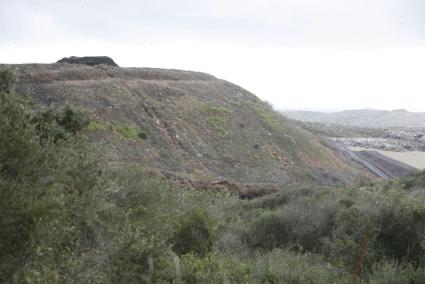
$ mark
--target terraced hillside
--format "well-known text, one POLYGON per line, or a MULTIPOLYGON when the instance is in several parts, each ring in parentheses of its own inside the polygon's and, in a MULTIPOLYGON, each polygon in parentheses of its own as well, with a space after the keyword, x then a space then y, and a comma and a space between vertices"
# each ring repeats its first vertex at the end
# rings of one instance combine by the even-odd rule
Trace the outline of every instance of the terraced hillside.
POLYGON ((240 87, 207 74, 186 71, 143 68, 122 68, 102 65, 92 66, 62 63, 58 64, 32 64, 15 66, 20 74, 16 89, 17 93, 33 100, 38 105, 57 108, 69 105, 87 114, 91 120, 87 130, 88 137, 94 141, 104 141, 109 163, 138 162, 160 171, 183 182, 202 181, 221 183, 225 181, 249 184, 284 184, 306 182, 339 185, 367 176, 365 172, 354 165, 340 159, 333 151, 321 144, 318 137, 294 125, 252 94, 240 87))

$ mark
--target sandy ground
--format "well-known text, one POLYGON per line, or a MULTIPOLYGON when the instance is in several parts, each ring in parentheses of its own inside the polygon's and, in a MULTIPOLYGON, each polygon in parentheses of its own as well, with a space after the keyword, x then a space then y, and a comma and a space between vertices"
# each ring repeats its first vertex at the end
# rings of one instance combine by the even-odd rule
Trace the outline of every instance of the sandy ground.
POLYGON ((366 149, 358 147, 349 147, 350 150, 355 151, 369 150, 370 151, 376 151, 382 154, 383 155, 393 159, 414 167, 420 169, 425 169, 425 152, 414 151, 406 152, 397 152, 378 150, 370 149, 366 149))

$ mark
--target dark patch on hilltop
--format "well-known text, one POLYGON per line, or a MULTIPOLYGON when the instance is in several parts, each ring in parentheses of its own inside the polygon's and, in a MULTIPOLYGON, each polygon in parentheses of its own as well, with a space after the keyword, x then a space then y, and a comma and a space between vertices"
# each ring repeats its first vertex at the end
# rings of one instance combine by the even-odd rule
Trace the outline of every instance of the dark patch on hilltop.
POLYGON ((70 56, 72 57, 67 57, 60 59, 62 60, 57 61, 57 63, 62 63, 79 64, 93 66, 102 64, 112 66, 119 67, 113 60, 112 58, 105 56, 92 56, 82 57, 70 56))

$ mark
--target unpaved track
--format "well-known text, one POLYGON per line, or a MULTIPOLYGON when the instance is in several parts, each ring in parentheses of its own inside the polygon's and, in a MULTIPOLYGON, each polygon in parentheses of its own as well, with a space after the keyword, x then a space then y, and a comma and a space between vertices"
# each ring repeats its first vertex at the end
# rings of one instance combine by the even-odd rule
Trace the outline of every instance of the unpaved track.
MULTIPOLYGON (((398 161, 402 163, 406 164, 410 166, 421 170, 425 170, 425 152, 419 151, 396 152, 392 151, 380 150, 374 150, 385 156, 398 161)), ((352 151, 356 151, 354 152, 362 151, 364 150, 369 151, 369 149, 358 147, 347 147, 352 151)))
POLYGON ((343 143, 326 138, 324 138, 325 143, 335 149, 340 155, 346 159, 353 161, 362 165, 365 167, 376 176, 381 178, 388 179, 395 178, 407 175, 419 170, 415 168, 385 156, 375 151, 352 151, 346 147, 343 143))
POLYGON ((408 175, 418 170, 418 169, 383 155, 376 151, 371 151, 365 150, 363 151, 357 152, 357 154, 374 165, 388 176, 392 178, 395 178, 408 175))

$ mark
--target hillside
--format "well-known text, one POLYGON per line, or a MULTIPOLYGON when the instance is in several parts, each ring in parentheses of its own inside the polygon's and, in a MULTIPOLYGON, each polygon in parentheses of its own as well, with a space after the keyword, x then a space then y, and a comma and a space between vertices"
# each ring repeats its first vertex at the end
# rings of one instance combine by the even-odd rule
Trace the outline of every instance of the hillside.
POLYGON ((184 183, 200 181, 221 182, 225 181, 250 184, 285 184, 303 182, 318 182, 323 184, 340 185, 351 181, 359 175, 359 169, 343 161, 331 150, 322 145, 316 136, 297 127, 251 93, 235 85, 207 74, 187 71, 140 68, 122 68, 102 65, 92 66, 65 63, 61 64, 40 64, 16 65, 20 75, 16 89, 17 93, 34 100, 36 104, 57 108, 67 105, 87 113, 90 119, 87 134, 93 141, 104 141, 110 163, 135 162, 142 163, 184 183))
POLYGON ((308 111, 286 111, 282 113, 292 119, 307 122, 334 124, 357 127, 378 128, 403 127, 424 127, 425 123, 425 113, 409 112, 405 110, 395 110, 391 111, 368 109, 362 109, 358 110, 348 110, 332 113, 327 113, 308 111))

